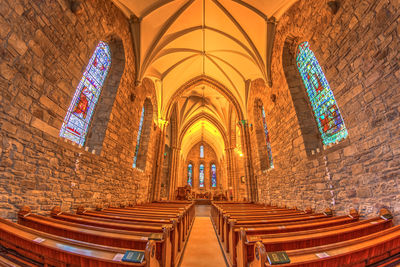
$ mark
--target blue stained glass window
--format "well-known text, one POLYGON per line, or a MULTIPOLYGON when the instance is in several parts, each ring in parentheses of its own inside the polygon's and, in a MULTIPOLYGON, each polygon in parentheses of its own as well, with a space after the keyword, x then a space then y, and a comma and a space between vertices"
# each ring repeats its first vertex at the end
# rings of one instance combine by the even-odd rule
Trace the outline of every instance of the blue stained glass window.
POLYGON ((213 164, 211 166, 211 179, 212 187, 216 187, 217 185, 217 179, 216 166, 217 165, 213 164))
POLYGON ((191 186, 192 186, 193 169, 193 168, 192 164, 188 164, 188 173, 187 184, 191 186))
POLYGON ((111 65, 111 55, 109 47, 106 43, 100 41, 95 50, 84 72, 81 80, 76 89, 75 93, 63 122, 60 132, 60 136, 68 139, 80 145, 84 145, 86 136, 91 118, 93 114, 95 106, 100 96, 101 90, 111 65))
POLYGON ((204 165, 202 164, 200 164, 199 171, 199 187, 204 187, 204 165))
POLYGON ((347 137, 348 133, 338 107, 336 101, 324 74, 314 54, 310 48, 308 42, 304 42, 299 45, 297 55, 297 66, 307 91, 322 139, 324 145, 335 143, 347 137))
POLYGON ((202 145, 200 145, 200 158, 204 158, 204 146, 202 145))
POLYGON ((135 149, 134 157, 133 168, 136 168, 137 159, 138 157, 138 153, 140 145, 140 141, 142 130, 144 118, 144 114, 145 110, 144 105, 142 109, 141 116, 139 126, 138 134, 137 137, 137 141, 135 149))
POLYGON ((262 114, 263 126, 266 140, 267 148, 267 153, 269 164, 269 168, 274 168, 273 160, 272 155, 271 145, 270 141, 269 132, 267 127, 266 118, 264 107, 262 107, 262 114))

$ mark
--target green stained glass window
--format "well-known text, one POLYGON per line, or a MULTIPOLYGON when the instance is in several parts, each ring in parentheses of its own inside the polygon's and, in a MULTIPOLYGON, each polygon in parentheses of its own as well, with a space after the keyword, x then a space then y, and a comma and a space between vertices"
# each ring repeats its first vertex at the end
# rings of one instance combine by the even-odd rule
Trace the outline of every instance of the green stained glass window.
POLYGON ((347 130, 332 91, 320 66, 314 54, 310 48, 308 42, 304 42, 299 45, 296 58, 297 66, 307 91, 315 117, 322 139, 324 145, 332 144, 340 141, 348 136, 347 130))

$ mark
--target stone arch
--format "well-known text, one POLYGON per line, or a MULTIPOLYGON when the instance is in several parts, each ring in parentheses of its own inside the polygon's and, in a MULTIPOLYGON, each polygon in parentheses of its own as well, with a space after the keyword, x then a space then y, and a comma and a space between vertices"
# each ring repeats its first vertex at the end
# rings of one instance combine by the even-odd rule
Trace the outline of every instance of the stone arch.
POLYGON ((318 149, 322 149, 322 144, 318 128, 314 116, 312 112, 312 108, 299 72, 296 65, 296 52, 299 44, 304 41, 292 36, 288 36, 284 42, 282 54, 282 63, 283 69, 291 96, 294 108, 296 113, 302 136, 306 153, 310 156, 312 150, 318 149))
POLYGON ((216 126, 216 127, 219 131, 224 141, 225 147, 228 147, 228 141, 224 127, 215 117, 206 113, 202 113, 197 115, 192 118, 183 126, 181 131, 179 135, 178 142, 177 141, 178 146, 181 146, 183 138, 191 126, 203 118, 207 120, 211 123, 216 126))
POLYGON ((233 106, 239 119, 243 121, 244 117, 243 111, 239 102, 229 89, 224 85, 218 81, 210 77, 203 75, 194 78, 188 81, 176 90, 172 96, 169 100, 167 106, 166 114, 165 118, 170 118, 173 109, 173 105, 182 94, 191 88, 200 85, 205 84, 216 90, 224 96, 233 106))
POLYGON ((115 98, 125 66, 125 54, 123 42, 119 36, 112 35, 103 39, 103 41, 107 43, 110 49, 111 55, 111 67, 103 86, 99 100, 96 106, 94 114, 89 127, 86 144, 91 150, 95 150, 96 154, 100 154, 107 128, 115 98))
POLYGON ((146 167, 148 151, 147 151, 150 140, 151 131, 152 131, 151 127, 153 123, 153 105, 150 99, 146 98, 143 104, 144 109, 143 124, 141 133, 139 141, 139 149, 138 147, 136 158, 137 156, 136 164, 136 168, 143 170, 145 170, 146 167))

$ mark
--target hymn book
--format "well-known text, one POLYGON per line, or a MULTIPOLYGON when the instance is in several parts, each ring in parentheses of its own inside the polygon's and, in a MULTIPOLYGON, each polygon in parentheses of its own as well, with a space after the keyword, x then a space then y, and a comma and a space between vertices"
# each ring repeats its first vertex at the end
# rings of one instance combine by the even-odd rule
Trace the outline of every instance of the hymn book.
POLYGON ((290 263, 290 260, 286 252, 285 251, 281 251, 279 252, 267 252, 267 259, 269 263, 269 264, 274 265, 281 264, 290 263))
POLYGON ((122 259, 123 262, 129 262, 138 263, 142 263, 144 259, 145 253, 141 251, 126 251, 126 252, 122 259))

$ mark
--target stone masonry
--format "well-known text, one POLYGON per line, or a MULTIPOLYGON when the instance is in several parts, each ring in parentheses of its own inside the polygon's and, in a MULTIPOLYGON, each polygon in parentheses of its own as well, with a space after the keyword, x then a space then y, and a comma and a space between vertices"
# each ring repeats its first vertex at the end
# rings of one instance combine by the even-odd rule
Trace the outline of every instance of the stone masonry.
MULTIPOLYGON (((29 205, 35 212, 47 214, 54 205, 61 205, 63 210, 73 209, 82 204, 88 207, 92 207, 98 204, 115 205, 146 201, 148 197, 149 180, 153 172, 153 153, 146 153, 147 161, 145 169, 141 170, 132 168, 140 112, 146 98, 150 99, 155 115, 157 110, 152 81, 144 81, 141 86, 134 88, 134 57, 128 22, 121 12, 109 1, 98 0, 82 1, 74 13, 70 9, 68 0, 48 0, 38 1, 16 0, 3 0, 0 6, 0 129, 0 217, 16 219, 16 213, 22 205, 29 205), (58 137, 60 127, 83 72, 99 40, 107 41, 114 39, 121 39, 125 63, 121 68, 123 73, 113 101, 107 115, 98 114, 103 121, 104 137, 101 150, 92 154, 92 148, 79 147, 58 137)), ((147 147, 148 151, 154 151, 154 120, 150 118, 151 122, 146 136, 150 141, 147 147)))

